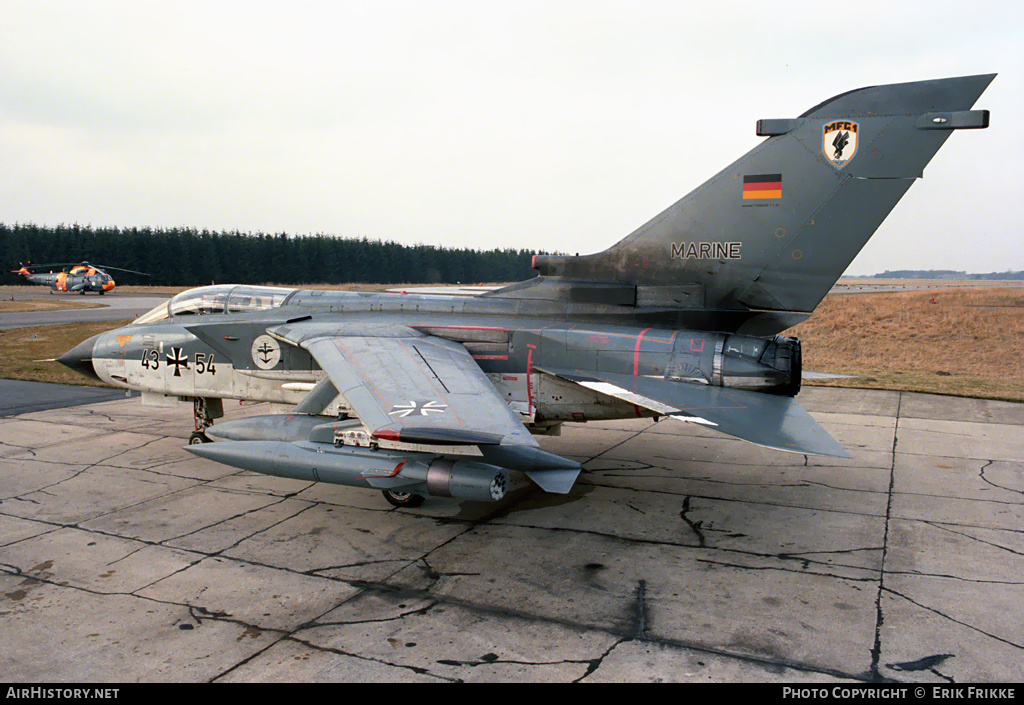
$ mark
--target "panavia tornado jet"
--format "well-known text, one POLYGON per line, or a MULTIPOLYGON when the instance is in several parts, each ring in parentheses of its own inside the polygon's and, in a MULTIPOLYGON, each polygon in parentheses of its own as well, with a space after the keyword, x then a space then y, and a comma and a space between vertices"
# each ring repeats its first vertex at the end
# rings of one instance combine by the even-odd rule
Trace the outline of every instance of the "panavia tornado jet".
POLYGON ((143 402, 193 400, 197 426, 187 449, 204 458, 248 470, 298 479, 375 488, 397 506, 415 506, 431 495, 491 501, 503 498, 512 472, 523 472, 545 492, 568 493, 581 469, 580 464, 542 449, 534 435, 557 434, 562 423, 640 417, 695 423, 773 450, 850 457, 793 399, 801 387, 801 343, 779 333, 807 318, 954 130, 988 126, 988 112, 971 108, 994 74, 861 88, 829 99, 795 118, 758 121, 761 144, 603 253, 582 256, 535 256, 536 278, 474 296, 357 293, 246 286, 214 286, 188 290, 124 327, 86 340, 60 358, 61 363, 113 385, 141 390, 143 402), (218 423, 224 398, 295 404, 288 414, 259 416, 218 423))

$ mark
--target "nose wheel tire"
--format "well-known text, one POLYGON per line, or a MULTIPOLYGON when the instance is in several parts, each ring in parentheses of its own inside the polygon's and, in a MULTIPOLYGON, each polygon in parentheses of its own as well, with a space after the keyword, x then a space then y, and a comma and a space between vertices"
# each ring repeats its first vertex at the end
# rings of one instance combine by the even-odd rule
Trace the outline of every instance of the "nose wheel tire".
POLYGON ((383 490, 382 492, 386 500, 394 506, 402 508, 414 508, 423 504, 426 498, 424 496, 412 493, 401 492, 392 490, 383 490))
POLYGON ((196 431, 191 434, 189 438, 188 444, 193 445, 207 443, 212 442, 206 435, 206 434, 200 431, 196 431))

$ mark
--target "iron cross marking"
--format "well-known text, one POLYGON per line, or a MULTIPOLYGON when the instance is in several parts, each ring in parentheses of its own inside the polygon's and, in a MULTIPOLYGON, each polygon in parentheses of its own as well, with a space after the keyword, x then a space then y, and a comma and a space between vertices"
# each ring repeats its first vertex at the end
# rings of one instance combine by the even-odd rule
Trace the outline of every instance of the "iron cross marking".
POLYGON ((406 404, 401 404, 395 405, 389 413, 389 415, 395 415, 399 418, 404 418, 417 415, 422 416, 427 416, 431 413, 443 413, 448 406, 438 401, 411 401, 406 404))
POLYGON ((171 347, 171 353, 166 356, 167 365, 173 365, 175 369, 173 376, 180 377, 181 375, 180 369, 183 365, 188 370, 188 354, 182 355, 182 348, 175 348, 171 347))

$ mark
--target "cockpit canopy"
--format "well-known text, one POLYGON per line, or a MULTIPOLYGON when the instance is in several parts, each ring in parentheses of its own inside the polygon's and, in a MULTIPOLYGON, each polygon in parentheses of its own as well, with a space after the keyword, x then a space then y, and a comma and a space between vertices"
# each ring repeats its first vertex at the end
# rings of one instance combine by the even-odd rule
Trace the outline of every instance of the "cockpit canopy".
POLYGON ((187 290, 177 295, 164 304, 159 305, 136 320, 136 324, 152 323, 171 317, 198 315, 250 312, 280 307, 288 296, 296 290, 287 288, 237 285, 215 285, 187 290))

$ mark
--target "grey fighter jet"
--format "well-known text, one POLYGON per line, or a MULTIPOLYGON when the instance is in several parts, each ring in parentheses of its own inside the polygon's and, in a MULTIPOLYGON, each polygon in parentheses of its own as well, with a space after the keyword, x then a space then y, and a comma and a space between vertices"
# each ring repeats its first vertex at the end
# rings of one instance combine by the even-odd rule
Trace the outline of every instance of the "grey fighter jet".
POLYGON ((243 286, 213 286, 185 291, 128 326, 88 339, 60 358, 64 364, 113 385, 141 390, 143 402, 194 400, 197 428, 187 449, 202 457, 260 473, 379 489, 397 506, 415 506, 429 495, 499 501, 509 485, 509 471, 523 472, 546 492, 567 493, 580 473, 580 464, 541 449, 534 434, 557 434, 561 423, 649 416, 693 423, 775 450, 850 457, 793 399, 801 386, 801 346, 780 332, 807 318, 954 129, 987 127, 988 112, 971 108, 994 74, 861 88, 829 99, 793 119, 760 120, 756 132, 767 139, 687 196, 607 250, 587 256, 536 256, 536 278, 475 296, 375 294, 243 286), (259 416, 214 424, 225 398, 294 404, 288 414, 259 416))

